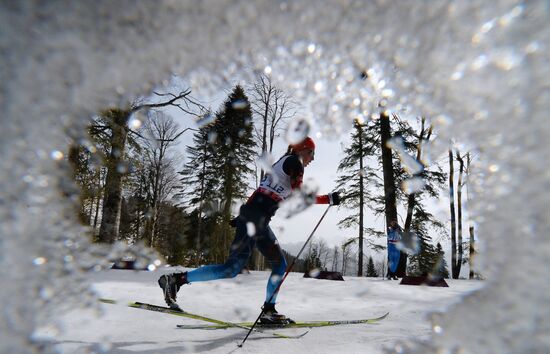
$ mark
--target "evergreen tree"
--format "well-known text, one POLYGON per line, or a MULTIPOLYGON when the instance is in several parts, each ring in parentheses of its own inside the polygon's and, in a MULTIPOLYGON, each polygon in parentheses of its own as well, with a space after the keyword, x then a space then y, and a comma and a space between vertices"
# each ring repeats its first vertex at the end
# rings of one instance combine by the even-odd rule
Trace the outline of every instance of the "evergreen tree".
POLYGON ((219 212, 216 201, 221 199, 218 186, 219 184, 217 171, 214 158, 215 154, 215 148, 211 143, 213 136, 210 132, 213 128, 207 125, 200 128, 193 136, 193 145, 188 146, 186 149, 188 160, 180 173, 181 190, 178 196, 184 200, 184 204, 194 216, 192 229, 189 234, 189 238, 187 242, 188 246, 195 249, 195 266, 202 264, 202 255, 208 247, 207 236, 212 233, 214 225, 218 222, 219 212))
MULTIPOLYGON (((397 220, 397 212, 395 208, 400 205, 410 209, 411 213, 424 210, 422 197, 437 197, 446 177, 437 164, 424 169, 412 175, 421 179, 425 182, 424 188, 410 196, 405 189, 397 186, 404 186, 406 181, 412 176, 407 169, 414 154, 420 159, 421 144, 427 135, 424 129, 424 120, 416 122, 423 125, 418 134, 411 125, 394 113, 391 117, 381 113, 379 118, 371 119, 361 125, 361 129, 355 129, 352 133, 352 142, 348 148, 343 151, 345 155, 339 166, 339 171, 338 187, 344 191, 343 206, 359 211, 350 215, 338 224, 342 227, 361 228, 361 201, 363 197, 364 204, 377 215, 384 214, 387 220, 392 218, 397 220), (393 145, 391 151, 383 149, 383 140, 393 145), (361 158, 366 158, 365 168, 360 169, 361 158), (360 192, 361 186, 360 181, 364 182, 363 194, 360 192)), ((407 254, 402 252, 397 274, 404 277, 407 258, 407 254)), ((386 237, 386 232, 365 228, 366 232, 372 237, 386 237)), ((436 221, 431 217, 426 220, 432 227, 436 221)), ((408 226, 412 222, 407 218, 408 226)), ((374 248, 380 249, 379 245, 374 248)), ((368 241, 373 245, 372 240, 368 241)))
POLYGON ((440 243, 437 243, 436 247, 436 251, 438 258, 436 265, 436 270, 433 275, 439 276, 443 278, 449 278, 449 272, 447 263, 445 257, 445 253, 440 243))
POLYGON ((366 275, 368 277, 377 277, 379 276, 374 264, 374 262, 372 256, 369 256, 368 261, 366 275))
MULTIPOLYGON (((385 232, 366 227, 361 223, 363 210, 366 207, 373 211, 375 215, 386 214, 386 194, 384 190, 383 177, 382 141, 381 132, 381 118, 369 120, 365 122, 356 122, 351 135, 351 144, 344 149, 344 158, 339 162, 338 171, 337 188, 342 191, 341 205, 353 211, 350 215, 340 221, 338 225, 342 228, 358 229, 360 234, 362 228, 369 237, 366 241, 372 249, 379 251, 385 249, 374 242, 376 238, 386 237, 385 232)), ((390 122, 390 128, 396 135, 405 136, 410 133, 407 123, 400 122, 394 117, 390 122)), ((403 178, 404 172, 396 155, 392 160, 393 174, 397 185, 403 178)), ((398 187, 391 190, 400 200, 404 200, 404 195, 398 187)))
POLYGON ((185 212, 183 208, 172 205, 171 203, 163 202, 160 206, 160 217, 158 221, 158 233, 160 236, 155 248, 163 255, 164 255, 167 262, 172 265, 184 265, 187 253, 186 240, 185 236, 189 229, 189 215, 185 212))
POLYGON ((412 275, 420 276, 434 274, 437 270, 438 253, 432 243, 428 228, 427 226, 431 223, 442 229, 443 225, 438 222, 433 220, 433 216, 418 205, 417 205, 411 228, 416 237, 416 241, 413 249, 414 253, 409 256, 409 261, 408 272, 412 275))
POLYGON ((220 193, 223 197, 222 214, 222 222, 220 229, 219 239, 216 245, 221 247, 221 252, 215 252, 214 256, 218 262, 227 257, 230 243, 234 236, 234 230, 229 224, 232 217, 231 210, 234 202, 238 199, 244 199, 247 194, 248 185, 247 181, 254 171, 249 167, 253 165, 256 146, 252 134, 253 127, 251 105, 241 86, 237 85, 224 104, 223 110, 217 115, 217 119, 213 126, 213 130, 218 138, 215 144, 216 153, 215 160, 219 173, 220 193))
POLYGON ((208 209, 215 211, 209 215, 215 223, 212 227, 209 239, 209 257, 212 262, 221 262, 227 257, 230 243, 234 235, 234 230, 230 225, 232 206, 239 199, 243 199, 247 196, 248 180, 253 172, 252 168, 256 145, 252 136, 252 114, 249 101, 241 86, 236 86, 217 114, 214 122, 202 128, 199 133, 195 135, 195 146, 188 149, 192 158, 181 173, 185 189, 184 194, 188 196, 189 204, 195 206, 201 210, 198 217, 202 218, 203 205, 203 201, 210 201, 212 206, 208 209))

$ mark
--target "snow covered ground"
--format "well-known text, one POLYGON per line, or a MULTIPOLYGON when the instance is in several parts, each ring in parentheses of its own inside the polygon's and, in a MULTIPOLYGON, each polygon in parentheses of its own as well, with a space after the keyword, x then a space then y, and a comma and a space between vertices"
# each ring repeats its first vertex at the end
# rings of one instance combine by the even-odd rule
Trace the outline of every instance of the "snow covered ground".
MULTIPOLYGON (((42 328, 36 335, 53 342, 56 350, 63 353, 84 353, 97 352, 120 353, 231 353, 341 353, 380 353, 387 349, 399 350, 398 343, 411 339, 426 339, 431 335, 430 313, 444 309, 456 302, 463 296, 481 287, 484 282, 464 280, 447 280, 449 288, 399 285, 399 281, 390 281, 379 278, 346 277, 344 282, 303 278, 301 273, 291 273, 285 281, 277 306, 278 310, 297 320, 333 320, 370 318, 390 312, 389 316, 379 323, 319 328, 313 328, 305 337, 298 339, 272 339, 258 333, 253 333, 242 348, 237 347, 247 333, 241 329, 211 330, 177 329, 176 324, 194 324, 203 322, 176 316, 126 307, 125 302, 137 301, 163 305, 164 301, 156 280, 162 273, 173 272, 175 268, 165 268, 155 272, 119 270, 110 270, 90 274, 90 280, 99 296, 117 300, 121 305, 101 304, 102 315, 93 310, 76 310, 65 315, 59 325, 42 328)), ((179 292, 178 303, 187 311, 229 321, 253 321, 257 316, 263 303, 267 272, 254 272, 233 279, 205 282, 184 286, 179 292)), ((277 331, 287 333, 301 333, 304 329, 278 329, 277 331)))

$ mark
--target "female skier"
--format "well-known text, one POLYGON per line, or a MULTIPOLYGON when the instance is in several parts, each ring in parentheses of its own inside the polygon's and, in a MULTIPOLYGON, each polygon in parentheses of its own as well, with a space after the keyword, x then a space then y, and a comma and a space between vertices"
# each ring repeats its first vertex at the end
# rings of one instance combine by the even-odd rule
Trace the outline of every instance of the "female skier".
MULTIPOLYGON (((277 240, 269 225, 271 219, 278 208, 279 203, 289 197, 292 191, 300 189, 302 184, 304 168, 314 160, 315 145, 312 138, 308 137, 300 143, 289 146, 287 153, 272 166, 272 171, 264 176, 259 186, 240 209, 239 215, 235 220, 236 234, 231 246, 229 256, 224 264, 204 266, 188 272, 173 273, 161 276, 158 281, 159 285, 162 289, 166 303, 172 308, 180 309, 176 302, 176 295, 181 286, 189 283, 235 277, 247 263, 255 245, 265 257, 271 266, 272 272, 267 284, 266 298, 263 308, 263 313, 260 319, 261 323, 276 324, 292 322, 285 316, 278 313, 275 308, 277 294, 275 292, 285 273, 287 264, 277 240), (254 224, 254 234, 249 236, 247 224, 254 224)), ((326 204, 337 205, 341 202, 338 193, 334 192, 329 194, 316 197, 316 204, 326 204)))

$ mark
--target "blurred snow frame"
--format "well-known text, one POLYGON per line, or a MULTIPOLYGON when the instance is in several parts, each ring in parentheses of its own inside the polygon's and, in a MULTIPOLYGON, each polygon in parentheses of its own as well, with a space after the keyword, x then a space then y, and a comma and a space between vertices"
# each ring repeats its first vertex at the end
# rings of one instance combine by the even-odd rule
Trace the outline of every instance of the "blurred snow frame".
MULTIPOLYGON (((322 133, 340 132, 351 124, 351 119, 375 112, 380 104, 390 111, 403 110, 433 118, 443 139, 452 137, 476 147, 484 157, 477 165, 478 177, 472 179, 479 203, 472 206, 483 251, 483 273, 487 279, 485 287, 433 319, 435 332, 429 342, 398 343, 389 351, 417 353, 463 352, 468 353, 536 353, 549 351, 550 292, 545 267, 550 253, 548 191, 550 176, 546 168, 550 133, 546 118, 550 107, 548 6, 542 1, 521 2, 501 0, 493 2, 473 1, 453 2, 325 1, 322 7, 309 1, 207 1, 103 2, 2 2, 0 6, 0 46, 2 54, 0 93, 2 112, 0 176, 0 266, 1 291, 0 352, 17 352, 41 350, 29 341, 35 328, 57 313, 58 302, 50 296, 82 279, 81 258, 89 258, 85 231, 78 225, 70 197, 77 196, 58 152, 66 152, 70 137, 80 139, 90 116, 106 106, 127 104, 127 99, 143 94, 168 81, 171 74, 218 73, 231 77, 244 68, 270 72, 278 82, 286 83, 309 108, 308 113, 322 133)), ((79 304, 81 288, 66 292, 62 301, 69 304, 79 304)), ((215 91, 217 82, 198 75, 195 82, 215 91)), ((430 149, 435 156, 446 152, 444 145, 430 149)))

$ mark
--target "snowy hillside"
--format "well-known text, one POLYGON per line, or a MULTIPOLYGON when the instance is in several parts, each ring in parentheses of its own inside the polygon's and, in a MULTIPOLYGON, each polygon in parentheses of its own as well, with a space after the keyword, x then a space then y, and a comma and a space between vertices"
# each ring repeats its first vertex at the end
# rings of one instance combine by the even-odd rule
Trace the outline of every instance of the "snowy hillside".
MULTIPOLYGON (((277 309, 298 321, 307 320, 332 320, 369 318, 390 312, 389 316, 379 323, 320 328, 312 328, 305 337, 298 339, 271 339, 262 334, 253 333, 240 350, 237 346, 247 333, 241 329, 211 330, 176 329, 176 324, 196 324, 202 322, 191 319, 126 307, 125 303, 132 301, 147 302, 160 305, 164 304, 161 291, 155 281, 163 273, 172 272, 175 268, 167 268, 156 272, 113 270, 95 273, 90 279, 99 296, 119 301, 120 305, 100 304, 103 314, 99 315, 93 310, 76 310, 64 316, 59 326, 44 327, 36 334, 56 343, 55 348, 64 353, 102 352, 117 353, 228 353, 233 351, 243 353, 362 353, 382 353, 385 348, 392 348, 402 340, 427 338, 432 332, 429 317, 430 312, 442 310, 458 300, 463 295, 482 286, 480 281, 448 280, 450 288, 409 286, 399 285, 399 281, 389 281, 381 279, 346 277, 345 282, 310 279, 303 278, 301 273, 291 273, 284 283, 277 309)), ((267 272, 254 272, 232 279, 186 285, 179 292, 179 303, 186 311, 229 321, 253 321, 257 316, 263 301, 267 272)), ((282 333, 301 333, 304 329, 277 329, 282 333)))

